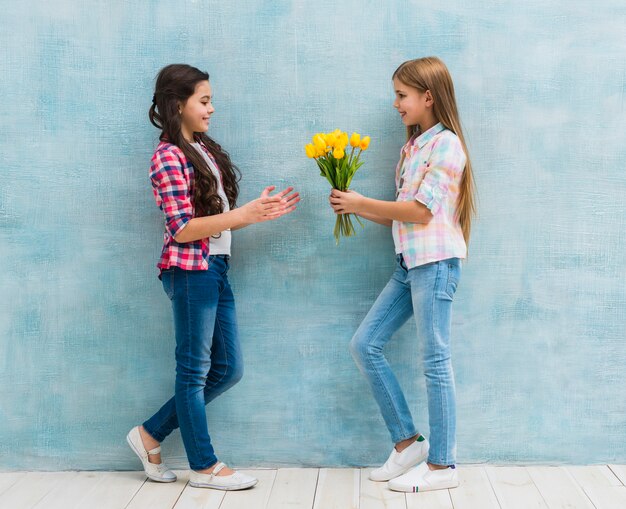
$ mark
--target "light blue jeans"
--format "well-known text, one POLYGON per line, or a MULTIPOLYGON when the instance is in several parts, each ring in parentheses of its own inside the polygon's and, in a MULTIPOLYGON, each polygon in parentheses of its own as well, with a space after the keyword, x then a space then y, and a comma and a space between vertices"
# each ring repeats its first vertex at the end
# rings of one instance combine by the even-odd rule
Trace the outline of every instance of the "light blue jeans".
POLYGON ((454 465, 456 461, 456 409, 454 376, 451 363, 450 344, 451 306, 460 276, 461 267, 459 258, 452 258, 418 266, 408 270, 401 255, 397 255, 397 266, 391 278, 360 325, 350 343, 350 350, 358 367, 368 381, 394 443, 413 437, 417 432, 403 392, 382 350, 393 334, 413 315, 417 328, 417 339, 425 344, 423 364, 427 391, 430 434, 430 449, 428 462, 438 465, 454 465))

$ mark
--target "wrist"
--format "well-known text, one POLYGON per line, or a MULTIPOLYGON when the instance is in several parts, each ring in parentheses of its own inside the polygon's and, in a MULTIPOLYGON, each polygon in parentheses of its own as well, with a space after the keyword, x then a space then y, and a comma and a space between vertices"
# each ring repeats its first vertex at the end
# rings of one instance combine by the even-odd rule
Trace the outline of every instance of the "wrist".
POLYGON ((247 218, 245 212, 245 206, 241 207, 239 207, 232 210, 232 217, 234 221, 235 224, 232 226, 238 226, 238 225, 246 222, 247 218))
POLYGON ((355 212, 358 213, 366 213, 368 212, 369 200, 366 196, 360 196, 356 203, 356 208, 355 212))

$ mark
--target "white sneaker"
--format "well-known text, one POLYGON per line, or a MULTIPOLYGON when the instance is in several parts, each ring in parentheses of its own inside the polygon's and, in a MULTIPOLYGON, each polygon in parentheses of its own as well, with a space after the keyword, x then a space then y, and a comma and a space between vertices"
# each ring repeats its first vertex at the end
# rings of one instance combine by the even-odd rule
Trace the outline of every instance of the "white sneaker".
POLYGON ((416 441, 399 453, 394 447, 389 457, 383 466, 372 471, 369 475, 369 479, 373 481, 387 481, 403 474, 416 465, 427 459, 429 451, 429 442, 425 438, 421 441, 416 441))
POLYGON ((226 465, 220 461, 215 467, 211 474, 206 474, 191 470, 189 481, 190 486, 201 488, 210 488, 228 491, 235 490, 240 490, 252 487, 257 484, 258 480, 251 476, 239 472, 235 472, 231 475, 221 476, 217 475, 226 465))
POLYGON ((457 487, 459 483, 457 470, 454 466, 443 469, 435 470, 430 470, 427 463, 423 462, 417 467, 399 477, 389 481, 388 486, 389 490, 413 493, 442 489, 448 489, 457 487))
POLYGON ((142 462, 145 473, 147 477, 154 481, 161 482, 176 482, 177 476, 162 463, 158 464, 151 463, 147 460, 149 455, 159 454, 162 451, 160 446, 150 450, 146 450, 142 441, 138 425, 130 430, 126 438, 129 445, 142 462))

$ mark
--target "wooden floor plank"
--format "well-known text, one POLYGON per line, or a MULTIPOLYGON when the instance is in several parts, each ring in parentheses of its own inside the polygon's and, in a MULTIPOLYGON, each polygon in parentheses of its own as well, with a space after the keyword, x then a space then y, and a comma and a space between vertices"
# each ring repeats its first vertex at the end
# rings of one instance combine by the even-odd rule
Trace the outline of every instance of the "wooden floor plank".
POLYGON ((203 488, 196 488, 187 484, 181 494, 174 507, 174 509, 219 509, 226 493, 225 491, 203 488))
POLYGON ((189 472, 188 470, 173 470, 178 478, 176 482, 165 483, 150 481, 144 483, 126 507, 129 509, 171 509, 176 503, 181 494, 187 485, 189 472))
POLYGON ((484 467, 480 466, 460 466, 458 469, 460 486, 450 490, 450 494, 454 509, 501 509, 484 467))
POLYGON ((360 475, 359 469, 339 468, 320 468, 317 490, 314 505, 314 509, 359 509, 360 475))
POLYGON ((601 465, 596 465, 592 466, 576 466, 566 467, 566 469, 581 487, 596 509, 624 509, 626 506, 626 487, 614 472, 609 466, 601 465))
POLYGON ((564 467, 574 478, 579 485, 584 489, 588 487, 605 486, 620 486, 622 484, 615 474, 605 465, 594 465, 590 466, 572 466, 564 467))
POLYGON ((280 468, 277 472, 270 495, 267 507, 269 509, 312 509, 316 491, 319 469, 315 468, 280 468))
POLYGON ((0 472, 0 495, 1 495, 21 478, 26 475, 27 472, 19 471, 14 472, 0 472))
POLYGON ((121 509, 126 507, 146 481, 146 477, 143 471, 122 471, 118 472, 100 472, 101 480, 74 505, 80 509, 86 508, 103 509, 121 509))
POLYGON ((626 508, 626 486, 620 485, 622 486, 606 486, 600 487, 598 486, 585 488, 585 491, 593 503, 596 509, 622 509, 626 508))
POLYGON ((387 482, 374 482, 369 479, 369 474, 372 469, 369 468, 365 469, 361 469, 360 478, 360 509, 406 509, 406 498, 404 493, 395 492, 388 489, 387 482))
POLYGON ((529 475, 523 467, 494 467, 485 467, 485 469, 499 503, 503 509, 547 509, 547 506, 537 488, 529 475))
POLYGON ((81 471, 77 471, 67 478, 65 482, 59 483, 32 509, 73 509, 80 506, 80 501, 95 488, 98 484, 104 480, 106 476, 104 472, 81 471))
POLYGON ((593 505, 585 493, 582 489, 565 469, 560 467, 542 466, 525 467, 542 497, 550 509, 594 509, 593 505))
POLYGON ((407 509, 453 509, 453 506, 449 490, 437 490, 435 491, 428 491, 420 493, 406 493, 407 509))
POLYGON ((37 504, 51 491, 60 483, 65 482, 68 478, 75 474, 75 472, 28 472, 13 484, 0 495, 0 508, 15 509, 30 509, 37 504))
POLYGON ((299 509, 592 509, 626 509, 626 465, 560 466, 485 466, 459 466, 460 486, 456 489, 410 494, 394 492, 387 488, 387 483, 369 481, 370 469, 338 468, 292 468, 260 470, 242 470, 260 479, 253 489, 231 492, 191 487, 187 484, 189 471, 176 471, 179 479, 176 483, 158 483, 146 480, 144 472, 0 472, 0 507, 10 509, 299 509))
POLYGON ((614 474, 615 475, 616 475, 623 485, 626 485, 626 465, 618 465, 613 464, 609 465, 609 467, 614 474))
POLYGON ((246 473, 255 477, 259 480, 258 484, 252 488, 246 490, 236 491, 230 491, 226 493, 220 509, 266 509, 269 498, 276 475, 276 470, 241 470, 241 472, 246 473))

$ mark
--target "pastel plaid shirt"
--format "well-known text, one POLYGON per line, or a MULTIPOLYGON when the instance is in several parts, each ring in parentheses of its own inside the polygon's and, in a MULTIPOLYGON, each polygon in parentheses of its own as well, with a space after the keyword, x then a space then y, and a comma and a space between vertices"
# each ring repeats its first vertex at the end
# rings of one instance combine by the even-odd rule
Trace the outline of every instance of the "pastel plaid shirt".
POLYGON ((401 158, 396 168, 396 179, 397 201, 407 201, 416 200, 424 204, 434 215, 428 224, 393 221, 392 231, 397 254, 401 252, 408 269, 424 264, 455 257, 466 258, 467 250, 460 224, 455 217, 461 180, 466 161, 466 156, 459 138, 451 131, 439 123, 426 131, 411 138, 401 149, 401 158))
MULTIPOLYGON (((163 212, 165 217, 165 227, 162 254, 156 266, 162 270, 175 266, 187 270, 206 270, 208 266, 209 247, 210 241, 206 239, 183 243, 178 243, 173 239, 186 225, 194 215, 194 209, 191 199, 193 191, 194 175, 193 166, 178 146, 161 140, 151 160, 150 178, 156 203, 163 212)), ((213 157, 201 142, 200 145, 207 155, 215 162, 213 157)))

